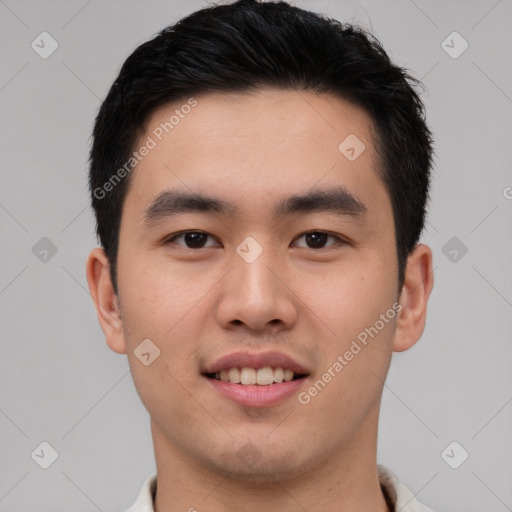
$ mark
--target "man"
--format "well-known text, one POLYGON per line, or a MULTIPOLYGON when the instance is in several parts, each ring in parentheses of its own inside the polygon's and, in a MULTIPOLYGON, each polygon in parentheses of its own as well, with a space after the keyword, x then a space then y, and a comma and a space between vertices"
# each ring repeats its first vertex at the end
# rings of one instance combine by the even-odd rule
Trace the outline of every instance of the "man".
POLYGON ((423 227, 432 158, 432 138, 424 120, 423 107, 405 71, 391 63, 376 39, 359 29, 285 4, 245 0, 201 10, 162 31, 156 38, 140 46, 125 62, 96 119, 91 154, 90 187, 101 247, 89 253, 86 276, 109 348, 127 355, 137 392, 150 415, 157 473, 149 477, 130 512, 221 511, 428 511, 387 467, 376 463, 378 421, 381 396, 392 353, 409 349, 423 333, 428 298, 433 284, 431 250, 418 242, 423 227))

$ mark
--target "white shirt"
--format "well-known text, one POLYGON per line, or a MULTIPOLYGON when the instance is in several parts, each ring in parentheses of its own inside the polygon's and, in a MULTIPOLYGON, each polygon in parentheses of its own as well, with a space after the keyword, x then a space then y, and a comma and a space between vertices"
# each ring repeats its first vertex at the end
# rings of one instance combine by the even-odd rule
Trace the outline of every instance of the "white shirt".
MULTIPOLYGON (((431 509, 417 501, 412 493, 397 477, 392 471, 383 465, 377 464, 379 482, 389 496, 391 501, 394 505, 394 512, 433 512, 431 509)), ((146 479, 136 501, 126 512, 154 512, 153 501, 154 494, 156 490, 156 473, 146 479)))

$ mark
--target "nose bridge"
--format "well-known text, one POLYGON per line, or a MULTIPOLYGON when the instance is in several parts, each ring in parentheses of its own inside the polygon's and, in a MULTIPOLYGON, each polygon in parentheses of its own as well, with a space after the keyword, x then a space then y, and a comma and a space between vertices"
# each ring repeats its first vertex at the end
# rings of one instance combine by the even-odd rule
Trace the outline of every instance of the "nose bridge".
POLYGON ((219 321, 225 326, 243 323, 248 327, 255 330, 264 328, 269 323, 276 324, 276 322, 290 326, 296 320, 296 312, 292 294, 282 281, 286 281, 284 275, 280 280, 277 276, 285 271, 279 263, 279 259, 272 251, 271 247, 260 245, 253 237, 247 237, 237 248, 233 260, 233 266, 224 287, 218 311, 219 321))
MULTIPOLYGON (((278 293, 276 279, 273 273, 270 269, 276 266, 276 258, 269 246, 264 247, 249 240, 240 244, 237 250, 237 258, 235 258, 235 274, 239 284, 241 295, 245 295, 254 302, 255 306, 259 302, 264 303, 268 306, 274 299, 277 293, 278 293)), ((277 269, 273 269, 275 273, 277 269)))

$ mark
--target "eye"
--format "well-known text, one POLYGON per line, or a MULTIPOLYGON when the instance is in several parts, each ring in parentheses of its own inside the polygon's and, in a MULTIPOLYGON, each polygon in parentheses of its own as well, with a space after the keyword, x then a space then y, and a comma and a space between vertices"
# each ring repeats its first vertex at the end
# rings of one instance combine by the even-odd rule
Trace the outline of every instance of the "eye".
MULTIPOLYGON (((296 240, 304 238, 307 245, 306 248, 319 249, 325 248, 328 239, 330 238, 336 241, 326 246, 329 247, 338 243, 344 243, 344 241, 339 237, 326 232, 320 231, 310 231, 312 232, 305 233, 299 236, 296 240)), ((295 244, 297 243, 293 243, 294 246, 301 247, 305 247, 295 244)))
POLYGON ((190 249, 197 249, 214 246, 215 245, 205 245, 206 241, 209 236, 213 241, 213 238, 208 233, 197 231, 185 231, 173 235, 164 242, 164 244, 175 243, 181 239, 185 245, 178 243, 178 245, 183 246, 190 249))

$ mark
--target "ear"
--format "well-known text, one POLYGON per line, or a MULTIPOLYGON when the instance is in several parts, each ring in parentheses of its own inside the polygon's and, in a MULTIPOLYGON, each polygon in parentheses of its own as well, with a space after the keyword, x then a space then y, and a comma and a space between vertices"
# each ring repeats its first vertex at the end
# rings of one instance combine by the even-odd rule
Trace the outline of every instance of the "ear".
POLYGON ((108 346, 114 351, 121 354, 126 352, 126 346, 122 324, 119 303, 114 291, 110 276, 110 265, 103 249, 98 247, 92 250, 88 256, 86 266, 86 272, 90 293, 92 297, 100 325, 105 335, 108 346))
POLYGON ((419 340, 424 330, 425 325, 427 304, 433 285, 434 280, 432 266, 432 251, 427 245, 419 244, 410 255, 407 261, 404 284, 400 296, 399 301, 402 307, 398 317, 393 347, 393 351, 398 352, 404 351, 410 348, 419 340))

